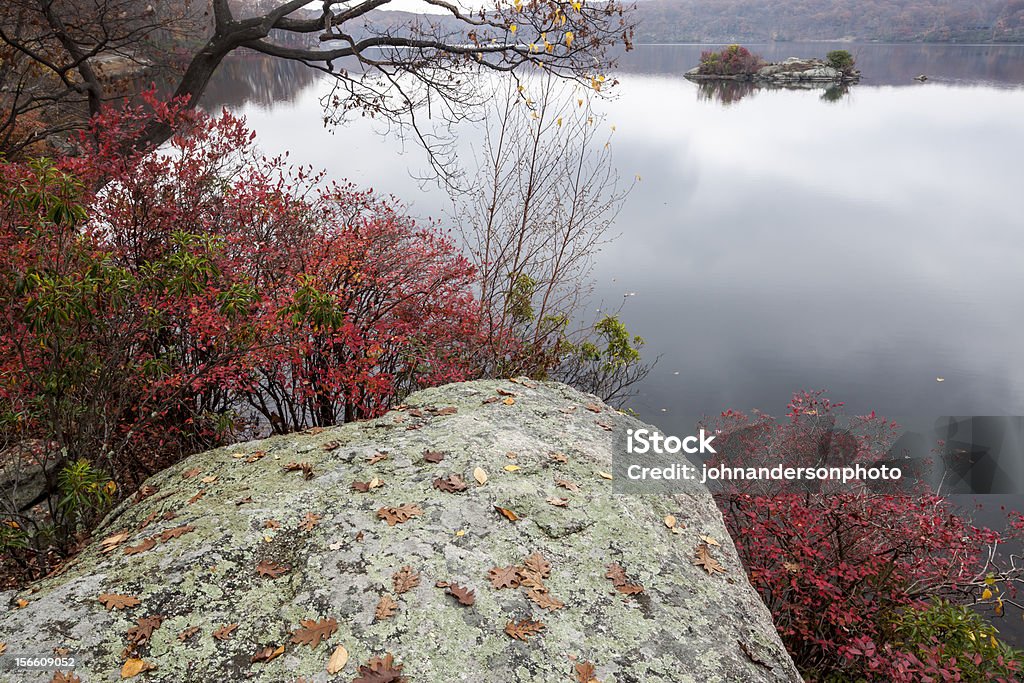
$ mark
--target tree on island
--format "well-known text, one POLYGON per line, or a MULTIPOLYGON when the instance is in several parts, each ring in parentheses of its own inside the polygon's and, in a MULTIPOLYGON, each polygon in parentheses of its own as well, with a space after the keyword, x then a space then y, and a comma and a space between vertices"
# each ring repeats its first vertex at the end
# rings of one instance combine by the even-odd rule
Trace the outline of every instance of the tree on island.
MULTIPOLYGON (((266 0, 239 7, 222 0, 199 3, 188 0, 150 4, 129 0, 8 0, 0 13, 0 149, 12 154, 31 149, 54 133, 66 133, 100 112, 105 103, 123 97, 119 80, 103 72, 112 58, 123 65, 155 68, 170 84, 170 93, 194 106, 225 57, 243 48, 321 70, 335 79, 335 90, 325 101, 325 122, 338 122, 351 111, 410 125, 421 138, 415 112, 430 102, 432 113, 459 119, 483 99, 470 75, 482 72, 512 73, 528 66, 600 89, 598 77, 612 62, 608 49, 621 42, 630 49, 633 27, 620 0, 576 0, 499 0, 491 10, 468 11, 446 0, 423 0, 444 15, 437 16, 382 12, 393 0, 325 0, 317 10, 307 9, 308 0, 266 0)), ((156 122, 128 144, 146 150, 168 139, 173 131, 156 122)))

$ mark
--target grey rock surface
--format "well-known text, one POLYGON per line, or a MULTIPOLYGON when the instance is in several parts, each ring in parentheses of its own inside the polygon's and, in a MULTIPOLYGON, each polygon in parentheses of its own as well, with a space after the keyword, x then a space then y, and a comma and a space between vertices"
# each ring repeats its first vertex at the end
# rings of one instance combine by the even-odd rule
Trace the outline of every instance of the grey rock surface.
MULTIPOLYGON (((371 657, 392 653, 411 683, 565 683, 577 680, 575 664, 590 661, 600 683, 798 681, 799 677, 772 626, 770 615, 747 581, 713 500, 703 488, 677 496, 614 495, 609 479, 614 431, 642 424, 564 385, 482 381, 430 389, 410 396, 407 408, 371 421, 237 445, 193 456, 147 480, 142 500, 128 500, 110 514, 92 543, 62 572, 12 596, 0 618, 0 641, 7 643, 7 655, 49 655, 61 647, 78 656, 77 674, 84 683, 119 680, 140 618, 161 617, 146 643, 134 647, 136 657, 154 668, 131 679, 145 682, 220 681, 352 681, 371 657), (526 558, 536 552, 551 564, 543 587, 565 607, 547 611, 528 596, 528 587, 496 589, 487 577, 491 568, 519 566, 518 580, 529 583, 526 558), (315 647, 290 641, 305 619, 334 619, 338 627, 315 647), (711 554, 726 570, 712 575, 693 563, 701 535, 719 540, 711 554), (526 619, 544 623, 544 629, 524 642, 506 635, 506 624, 526 619), (390 527, 377 511, 413 504, 422 512, 390 527), (612 562, 643 592, 624 595, 606 575, 612 562), (138 597, 139 605, 107 611, 97 598, 105 593, 138 597), (475 591, 475 603, 463 606, 437 582, 451 582, 475 591), (407 565, 420 576, 418 585, 398 594, 393 576, 407 565), (336 674, 327 674, 328 658, 340 645, 349 652, 348 664, 336 674), (433 487, 434 480, 458 473, 467 490, 451 493, 433 487), (385 593, 398 604, 391 618, 377 618, 375 611, 385 593), (255 652, 284 645, 284 652, 268 662, 252 662, 255 652), (274 579, 256 572, 262 561, 289 568, 274 579), (311 464, 313 477, 284 469, 290 462, 311 464), (365 492, 353 491, 353 482, 384 483, 365 492), (237 623, 225 640, 214 638, 214 630, 237 623), (444 454, 440 463, 424 459, 425 450, 444 454), (666 514, 677 518, 675 533, 665 525, 666 514), (477 467, 488 475, 483 485, 474 476, 477 467), (518 520, 512 522, 496 508, 512 511, 518 520), (547 499, 568 499, 564 508, 547 499)), ((0 674, 0 681, 50 681, 54 670, 0 674)))

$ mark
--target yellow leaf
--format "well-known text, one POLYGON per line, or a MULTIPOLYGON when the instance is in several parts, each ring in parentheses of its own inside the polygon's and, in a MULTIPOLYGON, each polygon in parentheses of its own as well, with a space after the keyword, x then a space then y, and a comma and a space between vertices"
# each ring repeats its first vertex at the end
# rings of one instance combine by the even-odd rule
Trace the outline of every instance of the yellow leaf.
POLYGON ((132 678, 145 671, 155 668, 141 659, 134 658, 130 658, 124 663, 120 674, 122 679, 132 678))
POLYGON ((677 519, 672 515, 667 515, 664 519, 664 524, 670 529, 676 526, 677 519))
POLYGON ((27 607, 30 602, 21 598, 17 599, 15 604, 17 609, 21 609, 27 607))
POLYGON ((995 577, 990 574, 986 577, 985 582, 986 585, 990 586, 995 585, 996 581, 995 577))
POLYGON ((567 48, 571 48, 574 38, 573 32, 569 31, 565 33, 565 40, 567 48))
POLYGON ((510 32, 514 33, 516 32, 518 27, 517 26, 516 24, 511 24, 509 28, 510 32))
POLYGON ((481 486, 487 483, 488 477, 485 471, 482 468, 478 467, 474 469, 473 475, 476 480, 481 486))
MULTIPOLYGON (((511 397, 506 397, 503 401, 504 404, 510 406, 515 404, 515 399, 511 397)), ((532 112, 534 118, 538 118, 536 112, 532 112)))
POLYGON ((563 121, 562 117, 558 117, 556 122, 556 126, 561 127, 563 121))
POLYGON ((329 659, 327 666, 327 672, 332 675, 337 673, 345 667, 349 656, 347 650, 341 645, 339 645, 329 659))
POLYGON ((602 478, 609 480, 613 479, 613 475, 609 473, 602 471, 598 471, 597 474, 602 478))
POLYGON ((515 465, 508 465, 504 467, 504 470, 508 472, 514 472, 520 469, 520 467, 515 465))
POLYGON ((582 6, 582 2, 578 0, 575 0, 572 4, 572 8, 578 12, 581 11, 582 6))
POLYGON ((455 536, 457 537, 461 537, 465 535, 466 531, 461 529, 455 532, 455 536))
POLYGON ((992 599, 993 595, 992 591, 988 588, 986 588, 982 593, 981 598, 984 600, 992 599))

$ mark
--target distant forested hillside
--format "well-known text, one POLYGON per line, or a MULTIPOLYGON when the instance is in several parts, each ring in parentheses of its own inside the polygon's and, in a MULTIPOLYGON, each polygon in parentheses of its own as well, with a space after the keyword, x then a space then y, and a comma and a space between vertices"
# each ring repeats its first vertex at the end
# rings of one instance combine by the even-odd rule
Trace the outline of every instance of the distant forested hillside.
POLYGON ((637 42, 744 42, 779 40, 829 40, 846 38, 887 41, 1011 42, 1024 42, 1024 0, 641 0, 637 6, 637 42))

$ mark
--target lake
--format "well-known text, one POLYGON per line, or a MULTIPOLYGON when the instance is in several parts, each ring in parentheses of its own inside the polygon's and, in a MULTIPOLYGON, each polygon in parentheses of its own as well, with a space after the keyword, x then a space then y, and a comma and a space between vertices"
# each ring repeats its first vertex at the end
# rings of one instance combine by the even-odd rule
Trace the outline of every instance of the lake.
MULTIPOLYGON (((823 388, 855 412, 900 416, 1024 414, 1024 192, 1024 45, 775 44, 749 46, 767 59, 819 56, 834 48, 849 49, 857 58, 864 80, 846 92, 815 90, 713 91, 683 79, 706 45, 641 46, 621 59, 617 97, 603 106, 616 130, 612 147, 621 177, 641 176, 616 222, 620 237, 597 258, 595 302, 622 309, 629 328, 647 338, 647 354, 660 360, 630 405, 644 418, 669 432, 689 430, 688 416, 757 408, 782 415, 792 391, 823 388)), ((291 159, 400 197, 420 217, 443 216, 448 204, 445 194, 413 177, 427 167, 422 150, 374 132, 364 120, 331 132, 322 126, 319 100, 329 83, 300 66, 249 57, 226 64, 206 98, 207 107, 225 105, 247 116, 267 153, 290 151, 291 159)), ((987 497, 979 521, 998 525, 1000 503, 1021 507, 1019 498, 987 497)), ((999 626, 1017 645, 1024 645, 1019 617, 999 626)))

